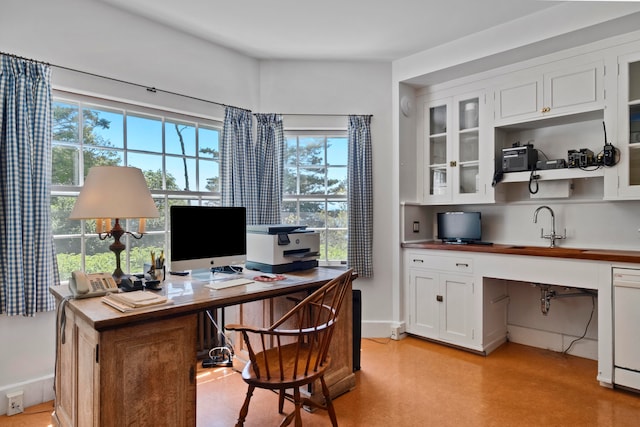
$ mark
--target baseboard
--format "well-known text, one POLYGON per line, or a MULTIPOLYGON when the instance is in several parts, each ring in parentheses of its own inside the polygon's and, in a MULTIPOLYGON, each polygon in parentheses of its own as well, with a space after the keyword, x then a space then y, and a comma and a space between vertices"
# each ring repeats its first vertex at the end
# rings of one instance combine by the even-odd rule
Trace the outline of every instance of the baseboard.
POLYGON ((400 330, 401 334, 397 339, 405 337, 404 328, 404 322, 380 321, 362 321, 362 338, 391 338, 391 328, 398 328, 395 330, 400 330))
MULTIPOLYGON (((559 352, 565 351, 573 340, 577 339, 578 337, 546 331, 539 330, 513 325, 507 325, 508 331, 508 340, 511 342, 554 351, 559 352)), ((585 338, 575 342, 568 352, 568 354, 593 360, 598 360, 598 341, 591 339, 585 338)))
POLYGON ((53 375, 42 377, 20 383, 8 385, 0 389, 0 415, 5 415, 7 412, 8 401, 7 400, 7 394, 18 391, 23 391, 23 403, 25 408, 35 405, 54 400, 55 396, 53 385, 54 383, 54 379, 53 375))

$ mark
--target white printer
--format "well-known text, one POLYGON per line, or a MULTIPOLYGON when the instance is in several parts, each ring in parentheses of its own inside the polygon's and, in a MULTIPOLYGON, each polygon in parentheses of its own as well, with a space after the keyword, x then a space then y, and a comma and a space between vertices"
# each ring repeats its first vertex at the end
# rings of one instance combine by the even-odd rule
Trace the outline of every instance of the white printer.
POLYGON ((291 271, 304 270, 318 266, 319 248, 319 233, 306 230, 306 226, 283 224, 274 224, 270 225, 247 225, 247 252, 245 265, 247 269, 271 273, 282 273, 291 271))

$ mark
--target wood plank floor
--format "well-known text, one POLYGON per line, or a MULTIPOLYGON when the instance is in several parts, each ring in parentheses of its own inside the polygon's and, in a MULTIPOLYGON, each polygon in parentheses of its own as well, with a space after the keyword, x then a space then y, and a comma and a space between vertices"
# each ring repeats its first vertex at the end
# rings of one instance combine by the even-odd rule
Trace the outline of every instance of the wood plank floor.
MULTIPOLYGON (((370 426, 613 426, 620 427, 640 425, 640 394, 601 387, 596 380, 597 362, 508 342, 486 357, 413 338, 398 341, 383 339, 366 339, 362 341, 362 368, 356 375, 357 388, 333 400, 341 427, 370 426)), ((198 383, 197 427, 233 426, 247 389, 238 373, 230 369, 199 369, 198 383)), ((282 418, 277 412, 277 397, 269 391, 257 390, 252 400, 246 426, 277 426, 282 418)), ((50 425, 51 402, 27 409, 28 414, 0 418, 0 427, 45 427, 50 425)), ((308 427, 330 425, 326 411, 303 412, 303 424, 308 427)), ((287 403, 286 410, 292 407, 287 403)))

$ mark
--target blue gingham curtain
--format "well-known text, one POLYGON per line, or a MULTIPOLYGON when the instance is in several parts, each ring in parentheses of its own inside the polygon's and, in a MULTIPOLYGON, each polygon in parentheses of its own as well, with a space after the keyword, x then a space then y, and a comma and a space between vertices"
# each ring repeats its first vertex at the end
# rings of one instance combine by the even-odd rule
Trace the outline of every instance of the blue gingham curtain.
POLYGON ((0 244, 0 314, 33 316, 37 313, 55 309, 53 297, 49 294, 49 287, 59 282, 52 236, 50 209, 52 114, 51 104, 50 69, 47 65, 0 54, 0 244))
POLYGON ((283 190, 283 175, 285 144, 282 116, 277 114, 255 114, 257 122, 257 131, 256 146, 258 198, 259 203, 258 212, 258 224, 279 224, 281 220, 281 214, 283 190))
POLYGON ((373 196, 372 173, 372 153, 370 125, 372 116, 362 116, 350 115, 348 127, 348 156, 349 160, 348 181, 348 268, 353 268, 358 275, 364 277, 373 277, 372 255, 373 233, 373 196))
POLYGON ((226 106, 225 111, 225 117, 220 151, 221 173, 221 200, 222 206, 245 206, 247 214, 247 224, 258 224, 259 217, 258 212, 258 203, 257 174, 255 154, 255 148, 252 138, 252 113, 247 110, 226 106))

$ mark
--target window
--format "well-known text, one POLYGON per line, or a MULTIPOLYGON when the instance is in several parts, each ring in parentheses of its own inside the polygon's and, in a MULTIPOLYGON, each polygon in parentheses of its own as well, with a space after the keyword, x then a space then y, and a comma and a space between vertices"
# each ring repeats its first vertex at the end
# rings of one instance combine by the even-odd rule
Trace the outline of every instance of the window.
POLYGON ((319 231, 321 240, 320 247, 321 251, 320 262, 327 265, 345 264, 347 260, 347 187, 348 139, 346 130, 333 132, 303 131, 285 131, 286 147, 284 174, 283 206, 282 219, 283 223, 306 225, 307 229, 319 231))
MULTIPOLYGON (((140 168, 144 174, 160 213, 160 218, 147 220, 146 233, 142 239, 136 240, 127 235, 121 240, 128 246, 121 256, 123 271, 140 272, 145 262, 149 262, 150 250, 159 253, 168 247, 168 206, 172 204, 193 204, 216 205, 220 204, 219 173, 219 143, 222 126, 218 121, 89 98, 55 92, 53 108, 52 222, 61 280, 66 280, 73 270, 82 269, 88 272, 109 271, 115 270, 115 256, 108 248, 114 239, 100 240, 95 232, 95 221, 80 221, 68 219, 89 169, 97 165, 126 165, 140 168)), ((137 230, 137 220, 127 220, 123 226, 124 230, 137 230)))

